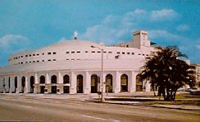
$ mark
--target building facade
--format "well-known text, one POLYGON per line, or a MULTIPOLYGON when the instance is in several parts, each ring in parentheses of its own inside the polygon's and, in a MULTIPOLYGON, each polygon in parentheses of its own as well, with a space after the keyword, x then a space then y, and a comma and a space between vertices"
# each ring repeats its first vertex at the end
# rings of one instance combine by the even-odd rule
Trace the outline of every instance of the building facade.
POLYGON ((100 92, 103 86, 104 88, 104 92, 115 93, 123 92, 150 91, 150 84, 145 84, 139 80, 139 74, 142 67, 146 61, 145 57, 149 56, 153 53, 154 49, 148 39, 148 33, 142 30, 134 32, 132 36, 133 38, 132 40, 118 45, 112 46, 106 46, 101 43, 96 43, 83 40, 80 40, 75 37, 71 40, 66 40, 53 45, 36 50, 30 51, 32 50, 13 54, 9 59, 9 65, 4 67, 0 67, 0 92, 3 93, 67 93, 71 94, 82 93, 87 94, 100 92))

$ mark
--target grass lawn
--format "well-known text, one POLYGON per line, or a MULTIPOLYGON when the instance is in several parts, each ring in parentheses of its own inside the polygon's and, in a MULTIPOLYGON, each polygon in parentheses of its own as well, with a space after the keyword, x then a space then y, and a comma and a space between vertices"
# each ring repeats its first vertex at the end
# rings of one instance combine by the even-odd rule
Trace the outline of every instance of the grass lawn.
POLYGON ((189 105, 196 106, 200 106, 200 95, 191 95, 188 93, 184 93, 182 94, 177 94, 176 96, 176 100, 174 101, 164 101, 162 97, 161 100, 162 101, 149 101, 143 102, 143 104, 150 105, 155 104, 170 105, 189 105))

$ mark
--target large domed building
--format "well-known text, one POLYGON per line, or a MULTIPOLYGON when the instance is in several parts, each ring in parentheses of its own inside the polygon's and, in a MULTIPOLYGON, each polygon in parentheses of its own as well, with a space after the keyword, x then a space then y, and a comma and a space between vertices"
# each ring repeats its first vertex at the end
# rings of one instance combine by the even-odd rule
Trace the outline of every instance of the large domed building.
POLYGON ((25 51, 18 53, 13 54, 9 59, 9 65, 4 67, 0 67, 0 92, 13 93, 70 93, 68 94, 82 93, 87 94, 92 93, 96 93, 100 91, 103 85, 101 84, 105 83, 104 92, 110 92, 115 93, 124 92, 128 92, 145 91, 150 91, 150 85, 148 84, 144 85, 138 78, 137 76, 140 71, 146 60, 145 57, 150 55, 155 49, 151 47, 151 43, 148 39, 148 35, 146 31, 141 30, 133 33, 133 40, 117 45, 105 46, 101 43, 96 43, 79 39, 75 36, 73 40, 66 40, 53 45, 36 50, 29 51, 25 51))

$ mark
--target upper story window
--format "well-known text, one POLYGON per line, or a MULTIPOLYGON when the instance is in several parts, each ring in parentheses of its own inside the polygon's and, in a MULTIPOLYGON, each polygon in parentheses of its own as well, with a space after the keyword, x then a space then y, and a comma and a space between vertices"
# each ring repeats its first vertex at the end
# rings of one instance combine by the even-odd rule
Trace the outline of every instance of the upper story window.
POLYGON ((110 50, 108 53, 112 53, 110 50))
POLYGON ((134 55, 134 52, 132 52, 132 55, 134 55))
POLYGON ((140 55, 142 54, 137 54, 140 55))
POLYGON ((95 51, 92 51, 92 53, 95 53, 95 51))
POLYGON ((127 52, 128 56, 130 53, 131 52, 127 52))
POLYGON ((44 60, 41 61, 44 62, 44 60))
POLYGON ((71 51, 71 53, 75 53, 75 51, 71 51))
POLYGON ((44 53, 41 54, 44 55, 44 53))
POLYGON ((39 60, 36 61, 39 62, 39 60))
POLYGON ((53 54, 56 54, 56 52, 53 52, 53 54))
POLYGON ((120 52, 117 52, 117 54, 120 54, 120 52))
POLYGON ((53 61, 56 61, 56 59, 53 59, 53 61))
POLYGON ((77 51, 77 53, 80 53, 80 51, 77 51))
POLYGON ((36 55, 39 56, 39 54, 36 55))
POLYGON ((51 59, 48 59, 48 61, 51 61, 51 59))
POLYGON ((35 63, 35 61, 32 62, 35 63))
POLYGON ((88 51, 85 51, 85 53, 88 53, 88 51))
POLYGON ((29 54, 29 57, 31 57, 31 54, 29 54))
POLYGON ((35 56, 35 54, 32 55, 35 56))
POLYGON ((103 52, 106 53, 106 51, 103 52))
POLYGON ((23 56, 20 57, 23 58, 23 56))
POLYGON ((67 51, 66 54, 69 54, 69 51, 67 51))
POLYGON ((24 57, 28 57, 28 55, 27 55, 24 57))
POLYGON ((51 55, 51 52, 48 52, 48 55, 51 55))
POLYGON ((122 54, 125 54, 125 52, 122 52, 122 54))
POLYGON ((97 53, 101 53, 101 51, 97 51, 97 53))
POLYGON ((28 62, 31 63, 31 61, 28 62))

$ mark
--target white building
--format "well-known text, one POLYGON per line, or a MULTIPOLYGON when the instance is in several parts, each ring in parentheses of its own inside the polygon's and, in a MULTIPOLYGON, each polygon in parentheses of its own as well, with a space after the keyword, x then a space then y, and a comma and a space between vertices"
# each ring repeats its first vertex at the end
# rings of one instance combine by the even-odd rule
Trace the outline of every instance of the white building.
POLYGON ((68 40, 54 44, 51 46, 45 47, 37 50, 20 52, 12 55, 9 60, 9 65, 4 67, 0 67, 0 92, 13 93, 71 93, 69 94, 82 93, 86 94, 93 93, 97 93, 101 89, 103 81, 105 84, 104 92, 111 92, 115 93, 124 92, 150 91, 150 85, 148 84, 144 86, 144 84, 138 80, 137 76, 140 71, 146 60, 145 57, 150 55, 154 48, 150 46, 150 42, 148 39, 148 35, 146 31, 137 31, 133 33, 133 39, 125 43, 120 44, 116 46, 104 46, 103 44, 99 44, 83 40, 79 40, 75 36, 73 40, 68 40))

